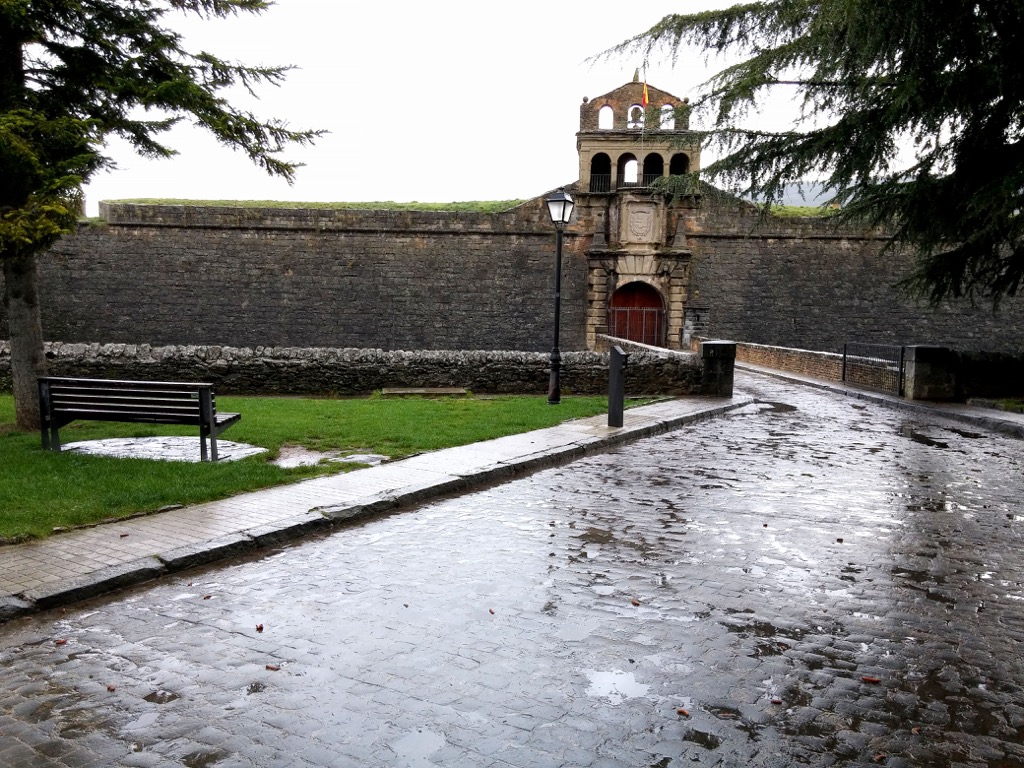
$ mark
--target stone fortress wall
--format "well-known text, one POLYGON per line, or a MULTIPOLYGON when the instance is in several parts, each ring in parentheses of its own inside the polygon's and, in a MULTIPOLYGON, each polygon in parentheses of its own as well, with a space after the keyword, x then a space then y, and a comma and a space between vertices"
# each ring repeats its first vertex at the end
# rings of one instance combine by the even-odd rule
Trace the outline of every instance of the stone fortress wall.
MULTIPOLYGON (((38 260, 45 338, 54 342, 360 348, 391 350, 551 350, 554 235, 540 198, 502 214, 236 208, 111 204, 103 206, 104 223, 84 225, 38 260)), ((839 230, 819 219, 781 219, 764 222, 748 211, 674 204, 663 208, 676 266, 664 283, 674 291, 673 312, 699 318, 700 337, 836 352, 846 341, 921 344, 1019 354, 1024 353, 1024 302, 1007 300, 998 314, 968 301, 932 308, 903 296, 894 285, 909 269, 909 259, 884 251, 882 235, 839 230)), ((608 301, 599 264, 609 262, 598 246, 615 222, 614 202, 580 193, 576 219, 565 236, 561 344, 563 351, 591 348, 608 301)), ((667 346, 686 349, 679 322, 673 321, 667 346)), ((0 338, 8 338, 6 319, 0 312, 0 338)))

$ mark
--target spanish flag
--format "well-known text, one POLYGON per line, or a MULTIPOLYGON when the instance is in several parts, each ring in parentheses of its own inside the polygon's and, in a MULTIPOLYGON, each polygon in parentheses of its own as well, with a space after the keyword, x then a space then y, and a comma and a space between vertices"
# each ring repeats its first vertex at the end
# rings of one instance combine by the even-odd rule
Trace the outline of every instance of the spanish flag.
POLYGON ((649 99, 648 86, 645 80, 642 95, 642 104, 645 109, 649 105, 649 99))

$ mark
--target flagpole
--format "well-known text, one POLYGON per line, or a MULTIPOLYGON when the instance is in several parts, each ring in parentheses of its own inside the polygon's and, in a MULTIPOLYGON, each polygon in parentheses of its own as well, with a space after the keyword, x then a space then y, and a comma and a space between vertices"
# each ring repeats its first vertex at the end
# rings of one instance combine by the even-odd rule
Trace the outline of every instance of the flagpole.
POLYGON ((644 67, 644 81, 642 97, 641 142, 640 159, 638 171, 639 179, 639 187, 645 186, 644 162, 644 147, 646 127, 647 109, 649 101, 649 97, 646 76, 646 67, 644 67))

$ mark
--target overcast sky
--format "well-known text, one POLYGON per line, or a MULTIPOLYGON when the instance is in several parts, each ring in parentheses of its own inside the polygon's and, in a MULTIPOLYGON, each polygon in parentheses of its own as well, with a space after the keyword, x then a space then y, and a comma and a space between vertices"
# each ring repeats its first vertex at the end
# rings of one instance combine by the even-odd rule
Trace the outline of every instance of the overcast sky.
MULTIPOLYGON (((199 129, 183 125, 170 134, 169 143, 181 153, 170 160, 143 160, 122 144, 108 147, 119 168, 99 175, 86 188, 87 212, 94 215, 98 200, 148 197, 165 198, 321 201, 451 201, 529 198, 578 178, 575 140, 582 97, 595 97, 630 81, 641 60, 621 59, 590 64, 584 60, 648 28, 668 13, 691 12, 730 5, 727 0, 669 0, 562 2, 530 0, 501 4, 484 0, 374 0, 352 3, 341 0, 280 0, 268 13, 220 21, 174 20, 191 45, 249 64, 296 65, 282 86, 262 88, 257 104, 233 97, 262 117, 284 117, 294 129, 316 128, 330 131, 311 148, 295 148, 288 157, 304 164, 292 186, 257 169, 241 154, 220 146, 199 129)), ((677 96, 689 96, 712 72, 700 55, 683 55, 674 68, 666 61, 649 62, 646 81, 677 96)))

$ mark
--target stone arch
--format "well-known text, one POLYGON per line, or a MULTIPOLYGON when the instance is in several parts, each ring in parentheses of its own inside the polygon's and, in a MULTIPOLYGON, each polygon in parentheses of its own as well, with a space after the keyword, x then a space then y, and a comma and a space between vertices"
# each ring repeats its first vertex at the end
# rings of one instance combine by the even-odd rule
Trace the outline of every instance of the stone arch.
POLYGON ((618 157, 617 166, 617 178, 619 186, 627 185, 634 186, 638 183, 638 164, 636 156, 631 153, 624 153, 618 157))
POLYGON ((644 108, 639 104, 632 104, 627 111, 627 129, 636 129, 644 127, 645 115, 644 108))
POLYGON ((614 111, 612 107, 606 104, 599 109, 598 116, 598 126, 599 130, 611 130, 614 126, 614 111))
POLYGON ((643 186, 649 186, 664 175, 664 160, 660 154, 655 152, 646 154, 643 161, 643 175, 642 182, 643 186))
POLYGON ((665 303, 660 291, 648 283, 641 280, 635 280, 620 287, 612 294, 608 309, 608 329, 611 336, 654 346, 664 347, 666 338, 665 303))
POLYGON ((659 128, 662 130, 675 130, 675 107, 671 104, 665 104, 660 108, 659 123, 659 128))
POLYGON ((590 180, 589 191, 596 193, 610 192, 611 188, 611 160, 608 154, 601 152, 596 154, 591 158, 590 169, 590 180))
POLYGON ((672 156, 670 162, 669 171, 670 175, 683 175, 689 172, 690 160, 689 156, 684 153, 677 153, 672 156))

